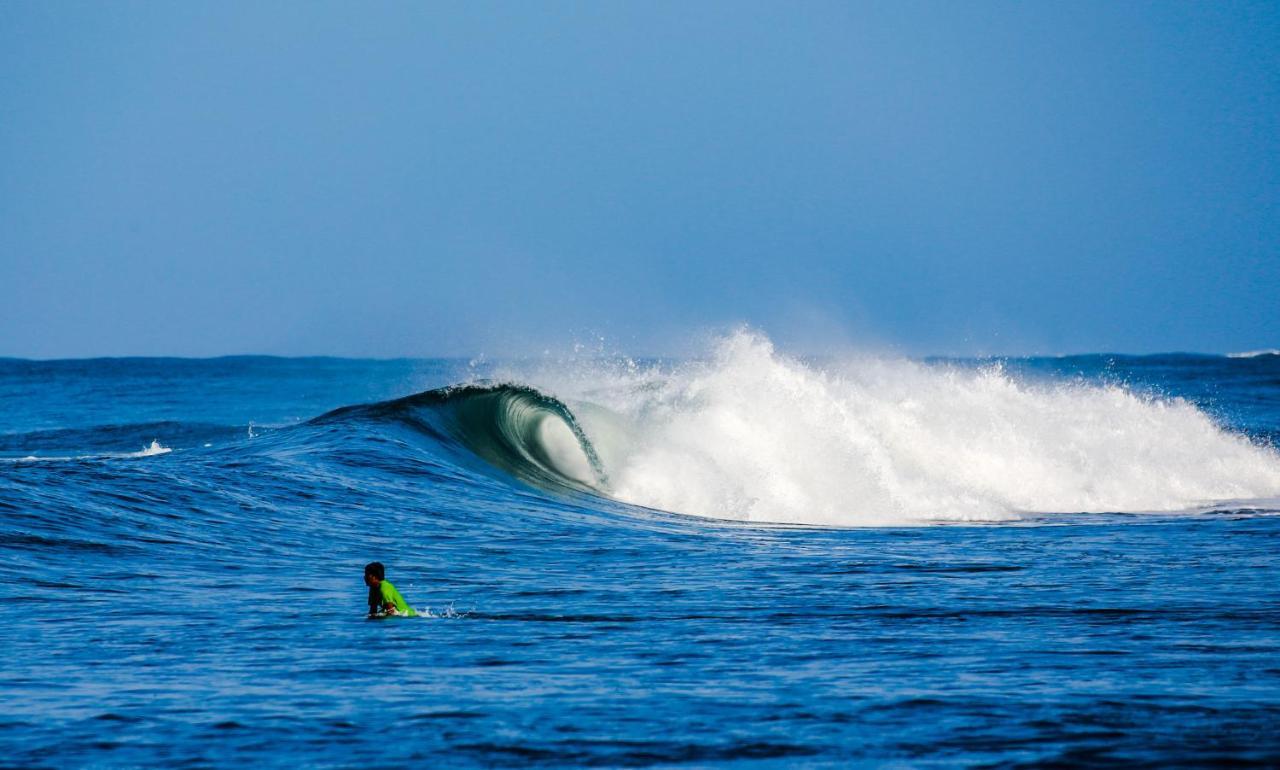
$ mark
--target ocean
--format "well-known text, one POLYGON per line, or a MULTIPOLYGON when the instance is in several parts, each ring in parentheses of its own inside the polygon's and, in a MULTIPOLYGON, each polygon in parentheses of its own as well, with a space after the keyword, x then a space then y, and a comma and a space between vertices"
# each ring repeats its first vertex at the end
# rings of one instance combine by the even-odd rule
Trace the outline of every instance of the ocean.
POLYGON ((0 360, 0 767, 555 767, 1134 766, 1280 766, 1280 353, 915 360, 880 354, 785 355, 761 334, 739 330, 686 360, 635 360, 592 352, 518 360, 360 360, 313 358, 0 360), (362 568, 377 559, 420 617, 368 620, 362 568))

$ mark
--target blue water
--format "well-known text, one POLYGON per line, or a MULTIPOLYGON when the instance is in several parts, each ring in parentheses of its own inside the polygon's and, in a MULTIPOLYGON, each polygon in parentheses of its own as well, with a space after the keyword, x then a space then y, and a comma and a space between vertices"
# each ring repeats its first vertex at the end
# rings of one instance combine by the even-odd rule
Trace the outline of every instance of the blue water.
POLYGON ((906 766, 1077 764, 1274 766, 1280 763, 1280 498, 1280 357, 1161 356, 916 362, 793 360, 753 341, 694 362, 496 362, 244 358, 0 362, 0 766, 844 766, 852 762, 906 766), (366 620, 362 565, 376 558, 422 618, 366 620))

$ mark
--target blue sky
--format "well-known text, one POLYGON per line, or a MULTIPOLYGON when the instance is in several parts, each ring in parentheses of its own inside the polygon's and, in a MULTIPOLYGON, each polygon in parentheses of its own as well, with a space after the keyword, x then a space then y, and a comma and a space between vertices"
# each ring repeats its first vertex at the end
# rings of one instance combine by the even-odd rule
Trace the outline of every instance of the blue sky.
POLYGON ((707 330, 747 322, 803 353, 856 343, 920 354, 1211 351, 1280 347, 1280 11, 1276 3, 355 3, 12 3, 0 7, 0 355, 35 357, 257 353, 374 356, 530 353, 604 338, 607 348, 642 354, 680 352, 707 330))

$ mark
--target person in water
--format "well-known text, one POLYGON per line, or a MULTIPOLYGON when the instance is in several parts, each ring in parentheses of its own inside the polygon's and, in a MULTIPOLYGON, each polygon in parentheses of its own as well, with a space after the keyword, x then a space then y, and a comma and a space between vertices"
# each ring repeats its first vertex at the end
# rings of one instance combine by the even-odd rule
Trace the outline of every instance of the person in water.
POLYGON ((365 566, 364 575, 364 580, 369 589, 368 598, 369 616, 389 615, 416 616, 415 610, 409 606, 397 589, 385 578, 385 566, 379 562, 371 562, 365 566))

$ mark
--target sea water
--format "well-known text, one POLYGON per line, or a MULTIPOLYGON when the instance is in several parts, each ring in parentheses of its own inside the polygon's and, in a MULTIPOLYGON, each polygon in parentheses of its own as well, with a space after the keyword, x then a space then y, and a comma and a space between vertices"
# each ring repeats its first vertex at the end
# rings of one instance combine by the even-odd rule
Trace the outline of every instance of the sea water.
POLYGON ((735 332, 697 356, 676 362, 588 356, 512 361, 277 359, 0 360, 0 766, 744 766, 1131 764, 1280 764, 1280 354, 913 360, 881 355, 785 356, 760 334, 735 332), (422 618, 367 620, 362 565, 376 559, 422 618))

